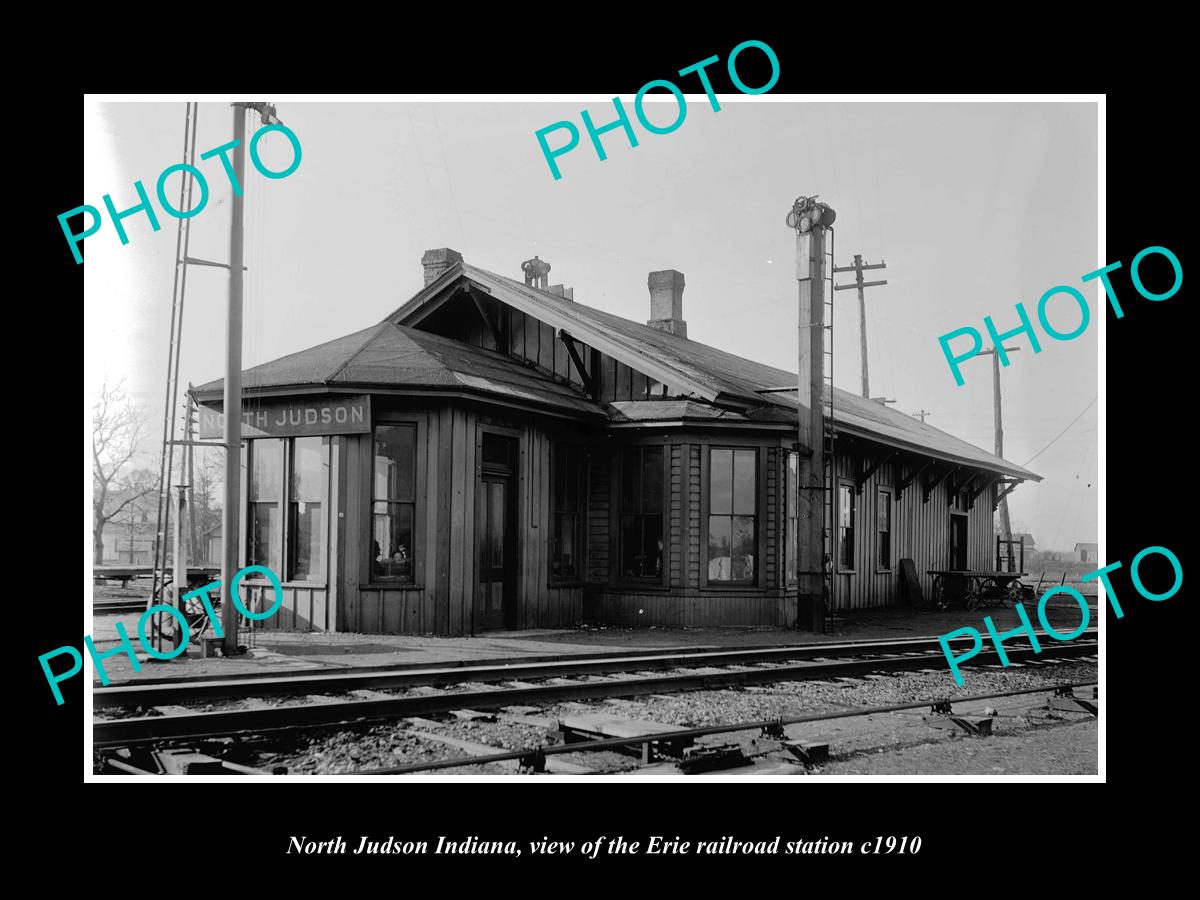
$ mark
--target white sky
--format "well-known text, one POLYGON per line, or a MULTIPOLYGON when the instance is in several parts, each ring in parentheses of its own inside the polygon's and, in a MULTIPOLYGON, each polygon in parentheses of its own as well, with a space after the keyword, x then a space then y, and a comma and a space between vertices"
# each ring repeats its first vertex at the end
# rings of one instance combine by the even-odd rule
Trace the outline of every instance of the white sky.
MULTIPOLYGON (((637 320, 649 318, 648 271, 674 267, 685 274, 684 312, 690 338, 794 372, 796 364, 794 236, 783 220, 796 195, 816 193, 836 209, 836 262, 887 260, 886 270, 867 273, 889 284, 867 290, 871 394, 897 399, 900 411, 931 410, 927 422, 991 451, 993 445, 990 359, 984 356, 964 364, 965 386, 956 388, 936 338, 990 314, 1002 329, 1017 325, 1014 303, 1022 300, 1035 322, 1038 297, 1057 283, 1079 287, 1092 304, 1092 325, 1073 342, 1042 339, 1043 353, 1033 355, 1024 337, 1003 378, 1006 459, 1023 465, 1097 396, 1097 318, 1104 313, 1097 281, 1082 287, 1079 276, 1109 262, 1097 257, 1097 113, 1095 103, 809 103, 721 96, 719 113, 700 95, 689 98, 687 119, 672 135, 649 135, 633 120, 640 146, 632 149, 619 129, 602 136, 609 159, 598 161, 578 115, 586 107, 598 126, 613 119, 606 102, 432 103, 278 102, 279 116, 298 136, 304 151, 300 168, 286 179, 266 180, 248 162, 244 365, 249 367, 373 324, 422 288, 421 254, 428 248, 453 247, 474 265, 520 278, 519 262, 536 254, 553 265, 550 280, 574 287, 576 300, 637 320), (580 146, 558 160, 564 178, 554 182, 533 132, 563 118, 583 131, 580 146)), ((131 242, 122 247, 109 220, 85 244, 85 351, 89 408, 101 380, 123 379, 150 419, 147 461, 153 460, 161 427, 177 224, 153 201, 163 229, 153 233, 143 213, 124 220, 131 242)), ((85 103, 85 196, 79 201, 101 208, 108 192, 119 210, 137 203, 132 183, 140 178, 153 199, 158 173, 182 158, 184 103, 85 103)), ((1097 405, 1093 408, 1030 467, 1046 481, 1019 487, 1009 499, 1014 525, 1030 529, 1043 550, 1097 540, 1097 405)), ((222 376, 228 274, 220 268, 189 268, 180 383, 207 381, 222 376)), ((212 190, 207 208, 193 219, 190 255, 227 262, 230 188, 217 159, 200 163, 212 190)), ((840 291, 835 319, 835 383, 859 391, 859 329, 856 291, 840 291)), ((231 112, 227 103, 200 103, 197 154, 231 140, 231 112)), ((280 170, 291 160, 287 139, 275 133, 261 143, 266 164, 280 170)), ((1066 332, 1079 321, 1061 297, 1050 320, 1066 332)), ((669 123, 674 105, 650 111, 651 121, 669 123)), ((178 174, 166 191, 177 202, 178 174)))

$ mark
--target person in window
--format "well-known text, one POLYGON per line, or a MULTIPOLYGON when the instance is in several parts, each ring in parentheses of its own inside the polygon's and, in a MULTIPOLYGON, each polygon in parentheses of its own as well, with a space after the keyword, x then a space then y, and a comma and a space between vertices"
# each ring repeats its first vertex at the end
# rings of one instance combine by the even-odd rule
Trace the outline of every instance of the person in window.
POLYGON ((384 575, 384 568, 382 552, 379 542, 376 539, 373 543, 373 564, 374 574, 379 575, 384 575))

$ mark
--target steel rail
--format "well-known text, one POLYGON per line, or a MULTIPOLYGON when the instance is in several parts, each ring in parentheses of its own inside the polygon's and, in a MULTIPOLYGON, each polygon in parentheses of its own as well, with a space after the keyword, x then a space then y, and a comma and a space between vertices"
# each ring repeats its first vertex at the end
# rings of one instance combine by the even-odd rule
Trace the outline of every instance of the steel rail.
MULTIPOLYGON (((288 695, 447 685, 459 683, 538 679, 683 667, 813 659, 852 654, 942 653, 938 638, 908 638, 892 640, 722 649, 706 648, 670 652, 576 655, 469 662, 365 670, 346 666, 332 672, 317 670, 252 677, 240 676, 182 681, 167 679, 151 682, 132 680, 93 689, 94 708, 170 705, 233 697, 288 695)), ((972 642, 961 637, 947 642, 953 648, 963 648, 972 642)), ((1097 637, 1094 629, 1084 637, 1097 637)))
POLYGON ((932 708, 941 703, 964 704, 992 699, 1047 692, 1055 692, 1096 685, 1097 681, 1084 681, 958 697, 945 697, 929 700, 860 709, 811 714, 645 734, 629 738, 608 738, 479 756, 410 764, 403 766, 338 773, 350 776, 377 775, 396 775, 516 760, 528 760, 532 757, 558 755, 577 752, 592 752, 658 741, 667 741, 839 719, 894 713, 923 708, 932 708))
MULTIPOLYGON (((468 691, 449 691, 436 694, 294 706, 93 720, 94 747, 128 746, 139 743, 309 728, 381 719, 403 718, 462 709, 493 709, 514 705, 534 705, 585 699, 610 698, 833 677, 879 671, 907 671, 937 666, 943 655, 923 654, 813 663, 765 669, 751 669, 669 675, 557 685, 543 685, 468 691)), ((1082 656, 1098 652, 1098 643, 1075 640, 1035 652, 1031 647, 1014 647, 1006 651, 1011 660, 1082 656)), ((998 660, 997 653, 984 650, 968 662, 978 666, 998 660)))

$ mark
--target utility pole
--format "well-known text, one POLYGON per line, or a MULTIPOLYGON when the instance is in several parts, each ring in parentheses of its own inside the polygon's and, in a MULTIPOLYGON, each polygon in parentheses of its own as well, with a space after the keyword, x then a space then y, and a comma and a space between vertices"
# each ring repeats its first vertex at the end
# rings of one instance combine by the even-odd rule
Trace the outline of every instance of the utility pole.
POLYGON ((234 167, 237 186, 233 193, 231 211, 230 258, 230 284, 227 311, 226 367, 223 398, 225 459, 224 507, 222 513, 224 539, 221 574, 223 643, 222 652, 225 657, 236 656, 238 645, 237 613, 233 601, 233 579, 239 568, 239 537, 242 381, 241 377, 243 290, 245 154, 247 104, 233 102, 234 167))
MULTIPOLYGON (((993 355, 994 421, 994 434, 995 456, 1003 458, 1003 438, 1001 404, 1000 377, 1000 367, 999 356, 994 348, 993 349, 981 351, 979 355, 993 355)), ((1011 526, 1008 505, 1006 496, 1001 496, 999 505, 1003 538, 1007 542, 1011 541, 1011 526)), ((1018 351, 1019 347, 1004 348, 1006 353, 1018 351)), ((1011 545, 1007 544, 1009 554, 1011 554, 1011 545)))
POLYGON ((919 418, 924 425, 925 419, 927 416, 932 414, 931 411, 927 411, 922 408, 919 410, 910 414, 913 417, 919 418))
POLYGON ((241 415, 242 380, 241 375, 244 260, 244 216, 246 113, 252 109, 260 114, 264 124, 278 123, 274 106, 266 103, 236 102, 232 104, 234 140, 233 163, 238 189, 234 190, 231 207, 230 259, 230 284, 227 319, 226 369, 223 400, 225 459, 224 507, 222 512, 223 546, 221 577, 223 645, 223 656, 235 656, 238 649, 237 613, 233 600, 233 578, 239 569, 240 477, 242 428, 241 415))
POLYGON ((800 404, 798 434, 800 448, 798 472, 798 623, 806 623, 812 631, 823 631, 825 611, 825 552, 826 502, 830 487, 826 482, 824 396, 825 386, 825 268, 827 231, 837 214, 824 203, 815 203, 815 197, 798 197, 786 219, 788 226, 796 230, 796 275, 798 282, 798 400, 800 404))
POLYGON ((864 270, 882 269, 887 266, 883 260, 878 264, 864 264, 861 254, 855 254, 853 265, 841 267, 834 265, 832 269, 833 273, 855 272, 856 278, 854 284, 834 285, 834 290, 857 289, 858 293, 860 312, 861 368, 862 397, 870 399, 868 369, 867 334, 864 288, 888 284, 886 280, 864 282, 863 275, 864 270))

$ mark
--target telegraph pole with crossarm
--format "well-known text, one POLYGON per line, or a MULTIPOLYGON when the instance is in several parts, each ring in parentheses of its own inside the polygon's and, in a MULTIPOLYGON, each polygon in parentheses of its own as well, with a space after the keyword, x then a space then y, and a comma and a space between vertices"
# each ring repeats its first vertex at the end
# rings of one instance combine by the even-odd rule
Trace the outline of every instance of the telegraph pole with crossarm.
MULTIPOLYGON (((1003 458, 1003 438, 1000 383, 1000 369, 999 356, 994 348, 981 351, 979 355, 993 355, 994 419, 994 436, 995 456, 1003 458)), ((1005 542, 1011 541, 1011 524, 1006 496, 1001 496, 999 503, 1002 531, 1005 542)), ((1019 347, 1004 348, 1006 353, 1017 351, 1019 347)))
POLYGON ((868 287, 888 284, 886 280, 864 282, 863 275, 864 270, 881 269, 886 267, 884 260, 877 264, 864 264, 861 254, 855 254, 853 265, 841 267, 834 265, 832 269, 833 273, 855 272, 856 278, 854 283, 834 286, 834 290, 858 289, 860 313, 861 360, 862 397, 870 399, 868 369, 866 315, 864 289, 868 287))

